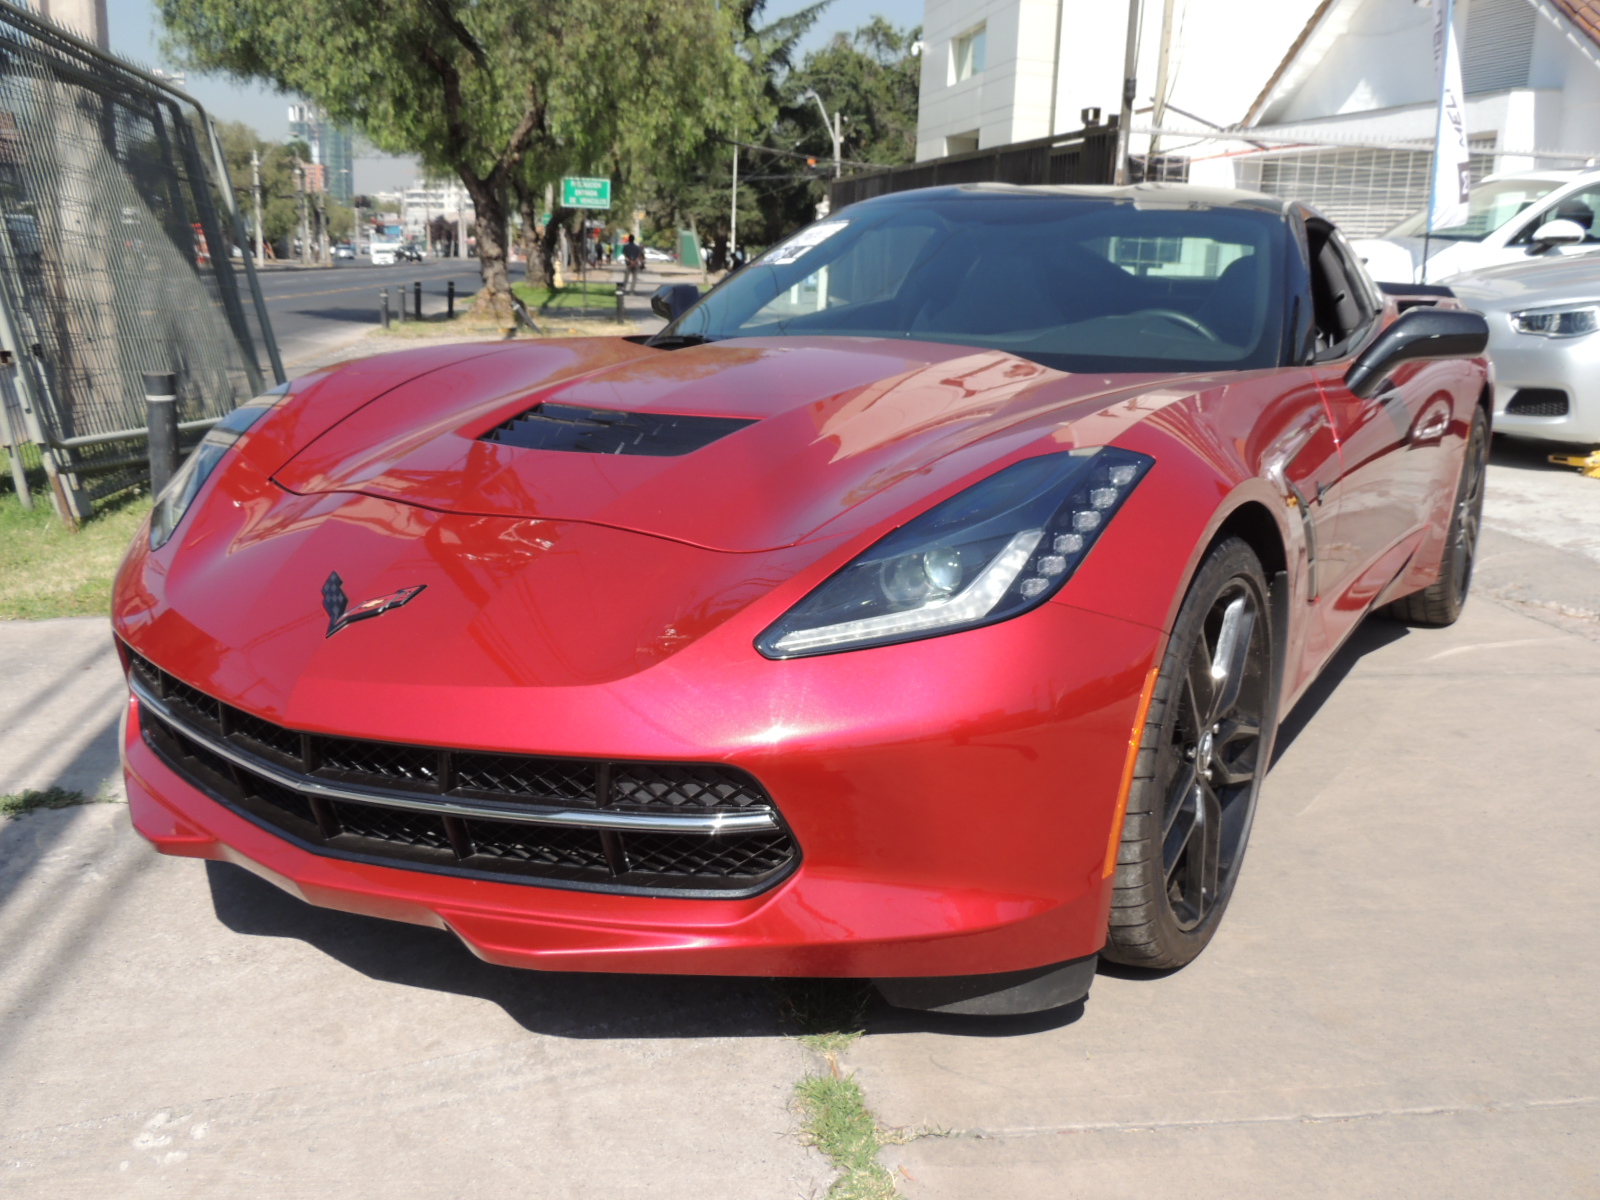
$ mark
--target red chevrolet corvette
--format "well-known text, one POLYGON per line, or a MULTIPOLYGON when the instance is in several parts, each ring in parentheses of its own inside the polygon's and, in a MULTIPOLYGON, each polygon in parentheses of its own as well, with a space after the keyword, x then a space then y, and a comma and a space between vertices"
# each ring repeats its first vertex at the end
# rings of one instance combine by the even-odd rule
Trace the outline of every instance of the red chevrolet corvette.
POLYGON ((800 232, 706 295, 680 284, 655 298, 673 322, 657 337, 458 345, 393 354, 313 373, 242 407, 215 427, 162 496, 119 573, 113 617, 131 688, 123 745, 133 822, 163 852, 236 862, 312 903, 449 929, 484 959, 542 970, 870 977, 892 1004, 967 1012, 1027 1012, 1082 999, 1098 958, 1162 968, 1190 961, 1215 933, 1238 875, 1277 722, 1369 611, 1437 625, 1455 620, 1468 590, 1482 499, 1489 405, 1484 322, 1439 288, 1381 293, 1328 221, 1295 202, 1180 186, 1025 188, 984 185, 902 193, 860 203, 800 232))

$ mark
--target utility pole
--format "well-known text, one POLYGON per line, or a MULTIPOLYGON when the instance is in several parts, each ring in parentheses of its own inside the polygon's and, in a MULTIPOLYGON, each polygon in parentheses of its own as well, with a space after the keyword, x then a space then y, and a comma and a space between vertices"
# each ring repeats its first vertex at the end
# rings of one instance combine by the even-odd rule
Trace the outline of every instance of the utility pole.
POLYGON ((310 248, 309 223, 306 189, 306 175, 303 163, 296 156, 294 163, 296 178, 299 245, 299 259, 302 266, 308 265, 310 248))
POLYGON ((841 114, 837 111, 830 117, 818 93, 813 89, 807 89, 800 98, 802 101, 808 98, 815 102, 823 118, 825 128, 832 139, 833 149, 834 179, 840 178, 842 173, 842 127, 841 114))
POLYGON ((1129 137, 1137 86, 1136 76, 1142 17, 1142 0, 1129 0, 1124 76, 1119 123, 1115 152, 1115 184, 1125 186, 1129 181, 1129 137))
POLYGON ((1057 0, 1053 52, 1053 68, 1052 72, 1050 106, 1048 121, 1048 136, 1053 137, 1056 131, 1056 118, 1058 102, 1061 56, 1061 42, 1063 22, 1063 11, 1065 0, 1057 0))
MULTIPOLYGON (((1164 0, 1163 15, 1160 37, 1152 123, 1155 130, 1159 131, 1163 126, 1170 84, 1170 62, 1173 33, 1174 13, 1176 0, 1164 0)), ((1149 152, 1150 158, 1153 164, 1159 148, 1160 133, 1152 134, 1149 152)))
POLYGON ((739 148, 736 143, 733 148, 732 189, 729 249, 730 260, 736 250, 737 244, 737 213, 738 191, 739 148))
POLYGON ((264 237, 262 219, 262 197, 259 150, 252 150, 252 189, 255 242, 255 258, 258 263, 264 261, 264 237))

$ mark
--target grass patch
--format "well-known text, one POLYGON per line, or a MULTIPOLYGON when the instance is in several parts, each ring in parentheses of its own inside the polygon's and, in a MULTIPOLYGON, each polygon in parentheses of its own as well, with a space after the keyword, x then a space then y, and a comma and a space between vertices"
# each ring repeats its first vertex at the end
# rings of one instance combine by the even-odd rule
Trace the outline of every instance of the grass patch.
POLYGON ((55 517, 46 487, 34 491, 34 509, 24 509, 17 494, 8 488, 0 494, 0 619, 39 619, 52 617, 109 614, 112 580, 128 545, 151 507, 149 496, 131 491, 120 498, 102 502, 93 516, 74 532, 55 517))
POLYGON ((0 796, 0 817, 13 817, 41 809, 57 809, 95 802, 81 791, 53 787, 43 790, 27 789, 21 792, 0 796))
POLYGON ((885 1200, 897 1193, 891 1173, 876 1161, 878 1152, 888 1142, 876 1124, 853 1074, 840 1074, 834 1055, 828 1054, 830 1073, 806 1076, 796 1084, 796 1096, 803 1113, 803 1130, 806 1141, 824 1153, 840 1173, 828 1193, 831 1200, 885 1200))
POLYGON ((841 1071, 839 1057, 862 1036, 873 993, 866 981, 839 979, 787 979, 777 981, 780 1015, 785 1024, 797 1031, 800 1043, 823 1057, 827 1071, 806 1076, 795 1085, 795 1103, 801 1114, 803 1139, 826 1155, 839 1174, 828 1193, 831 1200, 883 1200, 896 1194, 892 1175, 876 1161, 883 1145, 906 1140, 879 1127, 854 1076, 841 1071))
POLYGON ((544 286, 519 283, 513 285, 513 291, 534 314, 547 307, 567 309, 586 307, 615 313, 616 279, 587 280, 581 287, 576 278, 567 280, 567 286, 559 289, 551 289, 544 286))

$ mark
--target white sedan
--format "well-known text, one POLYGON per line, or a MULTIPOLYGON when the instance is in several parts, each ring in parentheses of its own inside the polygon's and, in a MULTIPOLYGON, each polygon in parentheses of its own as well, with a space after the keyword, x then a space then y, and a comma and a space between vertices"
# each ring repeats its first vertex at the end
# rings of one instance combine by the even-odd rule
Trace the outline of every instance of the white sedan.
POLYGON ((1450 287, 1466 305, 1485 314, 1491 334, 1488 348, 1494 367, 1493 425, 1495 432, 1589 446, 1600 446, 1600 251, 1582 257, 1544 260, 1497 267, 1452 280, 1450 287))
POLYGON ((1466 272, 1544 257, 1585 253, 1600 248, 1600 169, 1577 171, 1538 171, 1488 177, 1470 191, 1467 220, 1458 226, 1435 231, 1428 237, 1426 278, 1418 279, 1424 244, 1425 211, 1412 215, 1379 238, 1357 240, 1352 244, 1374 278, 1381 281, 1440 283, 1466 272))

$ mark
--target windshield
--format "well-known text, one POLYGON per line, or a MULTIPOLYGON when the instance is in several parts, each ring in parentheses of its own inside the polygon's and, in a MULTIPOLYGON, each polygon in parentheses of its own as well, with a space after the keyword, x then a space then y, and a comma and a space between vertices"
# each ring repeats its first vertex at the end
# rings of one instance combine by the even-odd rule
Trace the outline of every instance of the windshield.
POLYGON ((1004 350, 1060 370, 1105 372, 1246 369, 1278 365, 1281 327, 1283 220, 1278 214, 1243 208, 1212 208, 1172 198, 1166 207, 1060 194, 909 193, 855 206, 805 229, 730 278, 664 332, 695 338, 840 335, 905 338, 1004 350))
MULTIPOLYGON (((1564 180, 1508 179, 1480 184, 1469 191, 1467 218, 1463 224, 1432 231, 1429 236, 1436 240, 1481 241, 1510 221, 1536 202, 1566 184, 1564 180)), ((1427 213, 1424 208, 1384 234, 1385 238, 1412 236, 1423 237, 1427 213)))

